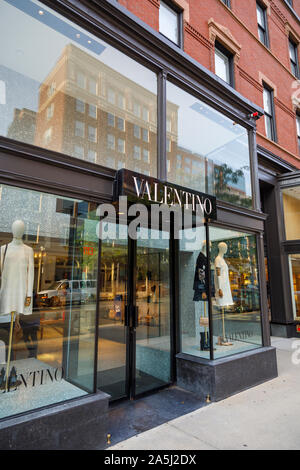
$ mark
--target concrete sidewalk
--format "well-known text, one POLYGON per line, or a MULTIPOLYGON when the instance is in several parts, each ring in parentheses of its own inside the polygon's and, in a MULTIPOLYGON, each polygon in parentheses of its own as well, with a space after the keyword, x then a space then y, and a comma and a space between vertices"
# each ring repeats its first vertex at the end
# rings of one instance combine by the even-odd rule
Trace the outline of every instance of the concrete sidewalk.
POLYGON ((220 449, 300 449, 300 365, 292 364, 292 353, 296 351, 292 347, 293 341, 298 341, 300 347, 300 339, 272 338, 272 345, 277 348, 277 355, 279 376, 275 379, 221 401, 199 409, 129 439, 109 448, 109 450, 135 450, 139 449, 148 450, 193 450, 220 449))

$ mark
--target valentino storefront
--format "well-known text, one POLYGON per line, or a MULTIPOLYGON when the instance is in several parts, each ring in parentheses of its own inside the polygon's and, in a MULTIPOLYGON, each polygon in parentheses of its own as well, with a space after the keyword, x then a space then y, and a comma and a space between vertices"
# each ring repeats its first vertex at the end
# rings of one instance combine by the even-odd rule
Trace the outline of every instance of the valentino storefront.
MULTIPOLYGON (((205 400, 216 401, 277 376, 275 349, 270 346, 263 238, 265 216, 260 207, 254 113, 263 114, 261 110, 112 0, 66 1, 0 0, 1 43, 0 64, 0 223, 1 266, 0 315, 0 448, 90 448, 104 442, 107 430, 106 418, 109 402, 124 398, 134 398, 173 383, 193 392, 205 400)), ((290 258, 291 270, 297 269, 297 255, 290 258)))

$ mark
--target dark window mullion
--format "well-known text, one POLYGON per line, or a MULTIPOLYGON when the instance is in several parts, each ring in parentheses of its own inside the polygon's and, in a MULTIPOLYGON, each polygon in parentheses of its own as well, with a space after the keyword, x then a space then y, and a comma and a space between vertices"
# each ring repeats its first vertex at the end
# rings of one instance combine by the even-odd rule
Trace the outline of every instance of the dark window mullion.
POLYGON ((267 47, 269 47, 268 29, 267 22, 266 8, 258 2, 256 4, 257 12, 260 11, 262 12, 263 21, 263 25, 259 23, 258 18, 257 19, 258 28, 259 36, 260 41, 267 47), (261 36, 262 33, 262 38, 261 36))
POLYGON ((299 115, 297 111, 296 118, 296 127, 297 135, 298 147, 298 151, 300 155, 300 113, 299 115))
POLYGON ((289 39, 289 50, 291 67, 292 73, 297 77, 299 77, 299 71, 298 52, 298 48, 297 44, 295 44, 293 40, 289 39), (291 49, 292 49, 294 57, 295 58, 291 57, 291 49))
POLYGON ((274 99, 273 90, 268 87, 267 85, 263 84, 264 90, 268 95, 270 104, 270 111, 266 110, 265 102, 264 104, 265 118, 266 136, 270 139, 276 142, 277 141, 277 137, 275 120, 275 116, 274 99), (268 134, 267 124, 269 121, 270 127, 270 135, 266 135, 268 134))

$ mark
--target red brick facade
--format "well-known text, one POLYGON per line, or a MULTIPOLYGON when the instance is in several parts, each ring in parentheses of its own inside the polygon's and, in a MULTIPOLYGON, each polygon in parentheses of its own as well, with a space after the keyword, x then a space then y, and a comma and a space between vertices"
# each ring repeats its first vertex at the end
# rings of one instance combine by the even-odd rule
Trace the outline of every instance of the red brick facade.
MULTIPOLYGON (((216 39, 230 49, 234 56, 234 77, 236 90, 253 102, 263 107, 263 81, 274 89, 274 102, 277 137, 277 143, 266 138, 264 119, 260 119, 257 124, 257 143, 300 169, 300 158, 298 147, 296 125, 296 113, 297 107, 293 104, 292 97, 300 87, 296 82, 296 78, 291 71, 288 44, 289 36, 297 43, 300 42, 300 26, 297 17, 288 6, 284 0, 260 0, 266 6, 269 38, 269 49, 258 40, 258 32, 255 0, 231 0, 231 8, 226 7, 221 0, 178 0, 173 2, 184 8, 184 51, 214 73, 214 43, 216 39)), ((118 0, 122 5, 157 31, 159 30, 159 0, 118 0)), ((300 0, 293 0, 293 7, 296 13, 300 16, 300 0)), ((300 99, 300 90, 298 95, 300 99)))

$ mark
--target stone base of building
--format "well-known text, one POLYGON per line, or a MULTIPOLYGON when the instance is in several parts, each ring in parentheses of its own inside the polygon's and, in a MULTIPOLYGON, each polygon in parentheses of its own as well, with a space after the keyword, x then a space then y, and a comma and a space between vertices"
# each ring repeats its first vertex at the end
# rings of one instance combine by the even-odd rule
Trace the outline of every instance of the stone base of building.
POLYGON ((205 399, 209 395, 211 401, 218 401, 249 388, 257 385, 274 378, 278 376, 276 356, 276 349, 272 347, 261 348, 208 362, 207 360, 181 353, 176 356, 177 366, 177 385, 198 395, 205 399))
POLYGON ((97 394, 87 396, 76 399, 41 410, 34 411, 24 415, 7 419, 0 422, 0 448, 3 450, 34 450, 38 449, 49 450, 57 450, 62 449, 66 450, 77 449, 81 450, 96 449, 103 449, 106 445, 108 407, 109 395, 99 391, 97 394))
POLYGON ((271 326, 271 336, 289 338, 296 337, 294 338, 300 337, 300 321, 298 322, 291 323, 289 324, 271 323, 270 328, 271 326))

